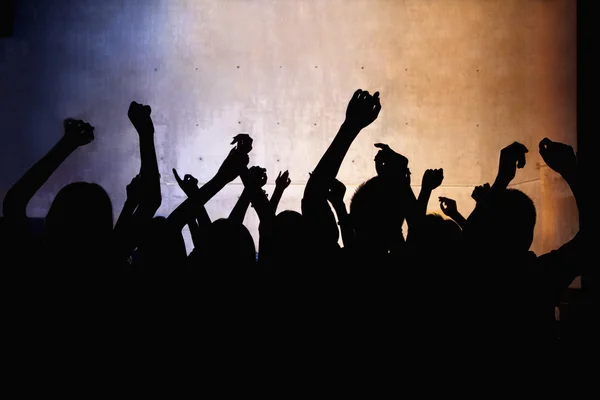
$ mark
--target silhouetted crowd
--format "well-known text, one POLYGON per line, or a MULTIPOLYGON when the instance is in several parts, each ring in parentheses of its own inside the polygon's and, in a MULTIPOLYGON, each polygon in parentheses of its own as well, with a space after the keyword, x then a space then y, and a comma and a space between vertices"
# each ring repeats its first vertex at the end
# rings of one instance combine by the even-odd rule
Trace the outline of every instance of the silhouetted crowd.
MULTIPOLYGON (((374 162, 376 175, 356 188, 348 208, 344 201, 346 186, 335 178, 354 139, 377 118, 381 109, 379 94, 357 89, 349 101, 342 126, 312 172, 304 190, 301 212, 286 210, 277 213, 278 204, 291 182, 288 171, 278 173, 274 191, 269 197, 263 189, 267 181, 266 169, 248 164, 254 141, 246 134, 237 135, 216 174, 200 187, 194 175, 173 173, 186 198, 168 217, 155 216, 162 199, 150 106, 132 102, 127 115, 139 135, 141 168, 126 189, 127 199, 115 224, 110 198, 100 184, 85 182, 68 183, 55 197, 46 216, 41 236, 33 234, 25 211, 30 200, 63 161, 78 148, 94 141, 94 127, 81 120, 65 120, 63 138, 7 192, 3 205, 2 237, 4 267, 36 284, 27 288, 31 295, 13 296, 14 303, 34 302, 38 317, 55 306, 90 301, 96 305, 79 308, 80 316, 99 311, 99 303, 118 302, 120 323, 129 324, 139 310, 132 303, 153 304, 154 315, 183 320, 231 346, 253 348, 264 342, 282 351, 281 357, 307 357, 319 348, 319 357, 354 360, 403 354, 405 360, 410 352, 459 355, 466 351, 501 354, 506 343, 546 351, 558 346, 555 309, 563 293, 586 265, 581 232, 559 249, 539 256, 530 251, 537 214, 532 200, 521 191, 509 187, 518 170, 525 166, 528 149, 517 141, 500 150, 496 180, 474 188, 475 210, 468 216, 461 215, 454 199, 439 197, 441 209, 447 218, 426 211, 432 193, 444 180, 443 169, 429 169, 424 174, 419 195, 413 194, 408 158, 380 142, 374 162), (229 217, 211 221, 204 205, 238 176, 244 187, 229 217), (259 218, 259 243, 255 243, 243 221, 251 205, 259 218), (195 247, 188 253, 181 232, 187 224, 195 247), (406 238, 401 227, 406 222, 406 238)), ((583 219, 578 190, 578 161, 571 146, 545 139, 539 143, 539 152, 547 165, 563 177, 572 190, 583 219)), ((198 338, 199 342, 216 346, 215 342, 198 338)))

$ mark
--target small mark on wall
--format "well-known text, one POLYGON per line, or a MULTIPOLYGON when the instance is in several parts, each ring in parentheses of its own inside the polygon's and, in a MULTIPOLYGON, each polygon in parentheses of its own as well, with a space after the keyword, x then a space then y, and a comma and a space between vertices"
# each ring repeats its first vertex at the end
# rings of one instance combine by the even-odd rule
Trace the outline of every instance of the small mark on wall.
POLYGON ((154 71, 158 71, 157 67, 156 69, 155 67, 154 71))
POLYGON ((199 161, 203 161, 203 157, 199 157, 199 161))
POLYGON ((239 65, 235 67, 238 69, 241 67, 239 65))

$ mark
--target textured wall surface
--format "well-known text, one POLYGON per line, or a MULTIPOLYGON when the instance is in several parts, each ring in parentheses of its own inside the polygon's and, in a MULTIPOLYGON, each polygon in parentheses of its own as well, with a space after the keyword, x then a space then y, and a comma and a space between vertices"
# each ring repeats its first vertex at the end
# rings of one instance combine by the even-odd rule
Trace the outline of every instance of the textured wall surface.
MULTIPOLYGON (((556 190, 552 173, 541 173, 537 142, 545 136, 576 145, 575 63, 575 0, 308 0, 20 0, 17 10, 14 36, 0 40, 0 120, 2 128, 0 195, 60 138, 62 119, 69 116, 88 120, 96 127, 96 142, 72 155, 30 203, 29 214, 43 217, 57 190, 75 180, 95 181, 107 188, 117 214, 125 198, 125 186, 139 169, 138 137, 125 116, 130 100, 152 104, 164 200, 159 214, 166 215, 184 199, 172 176, 171 167, 196 176, 202 183, 211 177, 228 151, 231 137, 240 132, 250 133, 256 141, 250 164, 265 166, 269 173, 269 193, 278 171, 289 169, 293 183, 279 207, 299 210, 304 183, 343 120, 346 102, 356 88, 381 91, 383 109, 378 120, 357 138, 338 176, 347 185, 349 198, 355 186, 374 174, 374 142, 385 142, 408 157, 416 191, 425 168, 445 168, 445 182, 432 196, 431 211, 438 210, 437 195, 453 196, 466 216, 475 205, 469 197, 473 186, 494 179, 500 149, 516 139, 530 148, 527 166, 517 174, 516 185, 534 198, 539 214, 534 249, 537 253, 556 247, 577 229, 571 194, 556 190)), ((212 218, 227 217, 243 187, 237 180, 206 206, 212 218)), ((251 208, 245 221, 255 236, 257 219, 251 208)))

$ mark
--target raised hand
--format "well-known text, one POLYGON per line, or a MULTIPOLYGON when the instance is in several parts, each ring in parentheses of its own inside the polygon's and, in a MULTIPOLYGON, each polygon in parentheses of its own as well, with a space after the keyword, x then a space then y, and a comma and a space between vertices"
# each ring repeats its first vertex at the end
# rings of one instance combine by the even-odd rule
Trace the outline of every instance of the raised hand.
POLYGON ((94 140, 94 127, 87 123, 81 120, 69 119, 64 120, 64 137, 65 141, 75 148, 86 145, 90 143, 94 140))
POLYGON ((422 186, 424 189, 432 191, 433 190, 440 186, 444 178, 443 173, 443 169, 427 169, 424 174, 422 180, 422 186))
POLYGON ((217 176, 226 181, 226 182, 230 182, 237 178, 240 174, 247 166, 249 162, 248 154, 241 150, 233 148, 228 155, 217 172, 217 176))
POLYGON ((445 197, 439 197, 440 205, 440 207, 443 213, 447 216, 452 218, 458 212, 457 205, 455 200, 445 197))
POLYGON ((189 197, 199 189, 198 184, 198 180, 193 176, 187 173, 182 180, 175 168, 173 168, 172 171, 177 182, 179 186, 188 197, 189 197))
POLYGON ((236 144, 236 148, 241 151, 246 153, 247 154, 252 150, 252 146, 253 140, 249 135, 244 133, 240 133, 234 137, 231 143, 230 142, 231 145, 236 144))
POLYGON ((526 159, 525 154, 528 153, 528 149, 523 144, 515 142, 501 150, 497 180, 503 185, 507 185, 515 178, 517 168, 523 168, 526 163, 526 159))
POLYGON ((337 179, 334 179, 331 184, 331 186, 328 195, 328 200, 333 204, 337 204, 342 203, 346 192, 346 186, 342 182, 337 179))
POLYGON ((264 187, 267 182, 267 178, 266 169, 258 166, 254 166, 248 169, 248 176, 251 182, 257 186, 262 188, 263 187, 264 187))
POLYGON ((539 144, 539 152, 545 162, 551 169, 564 176, 572 176, 575 174, 577 167, 577 158, 572 147, 566 144, 558 142, 554 142, 547 138, 543 138, 539 144))
POLYGON ((281 171, 280 171, 277 178, 276 179, 276 187, 282 189, 280 190, 285 190, 291 183, 291 181, 289 177, 289 173, 287 170, 283 172, 283 175, 281 171))
POLYGON ((134 126, 139 135, 154 134, 154 128, 153 123, 151 117, 151 107, 148 105, 143 105, 133 101, 130 105, 128 112, 128 116, 131 122, 134 126))
POLYGON ((387 144, 377 143, 374 146, 380 149, 375 157, 376 170, 379 176, 386 178, 389 178, 401 181, 409 182, 408 159, 402 155, 393 151, 387 144))
POLYGON ((483 184, 485 185, 480 185, 475 187, 471 195, 472 199, 478 202, 487 194, 490 189, 490 184, 488 183, 483 184))
POLYGON ((369 125, 376 120, 379 114, 381 107, 379 96, 379 92, 375 92, 375 95, 370 95, 368 91, 364 91, 359 89, 353 95, 348 105, 346 113, 346 123, 356 128, 361 129, 369 125))

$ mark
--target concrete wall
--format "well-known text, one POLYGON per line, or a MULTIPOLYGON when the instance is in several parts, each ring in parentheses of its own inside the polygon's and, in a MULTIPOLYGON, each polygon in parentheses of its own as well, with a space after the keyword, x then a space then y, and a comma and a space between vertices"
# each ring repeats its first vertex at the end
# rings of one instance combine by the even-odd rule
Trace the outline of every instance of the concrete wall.
MULTIPOLYGON (((534 248, 538 253, 560 244, 553 221, 571 232, 576 216, 571 207, 556 200, 554 191, 542 184, 536 143, 544 136, 576 145, 575 65, 575 2, 571 0, 106 0, 21 0, 17 7, 14 37, 0 40, 0 121, 2 128, 0 195, 60 138, 62 119, 69 116, 88 120, 97 127, 95 143, 75 153, 46 184, 30 205, 30 215, 43 216, 59 188, 74 180, 94 180, 107 188, 117 214, 125 199, 125 186, 139 169, 138 139, 125 114, 130 100, 152 104, 164 199, 160 214, 166 215, 184 198, 171 175, 172 166, 205 182, 215 171, 228 150, 231 137, 240 132, 250 133, 256 140, 250 163, 268 168, 270 193, 278 171, 289 169, 293 183, 282 199, 281 208, 299 209, 304 183, 343 120, 347 100, 356 88, 381 91, 383 110, 378 120, 358 137, 341 169, 339 178, 348 185, 348 198, 357 184, 374 175, 374 142, 384 142, 409 157, 416 191, 425 168, 445 168, 445 184, 432 195, 431 211, 438 210, 437 195, 454 197, 465 216, 473 209, 472 186, 494 179, 500 148, 516 140, 530 147, 527 167, 518 173, 516 185, 532 195, 540 215, 534 248)), ((243 187, 236 181, 206 206, 212 218, 227 216, 243 187)), ((246 223, 255 236, 257 220, 251 208, 246 223)))

